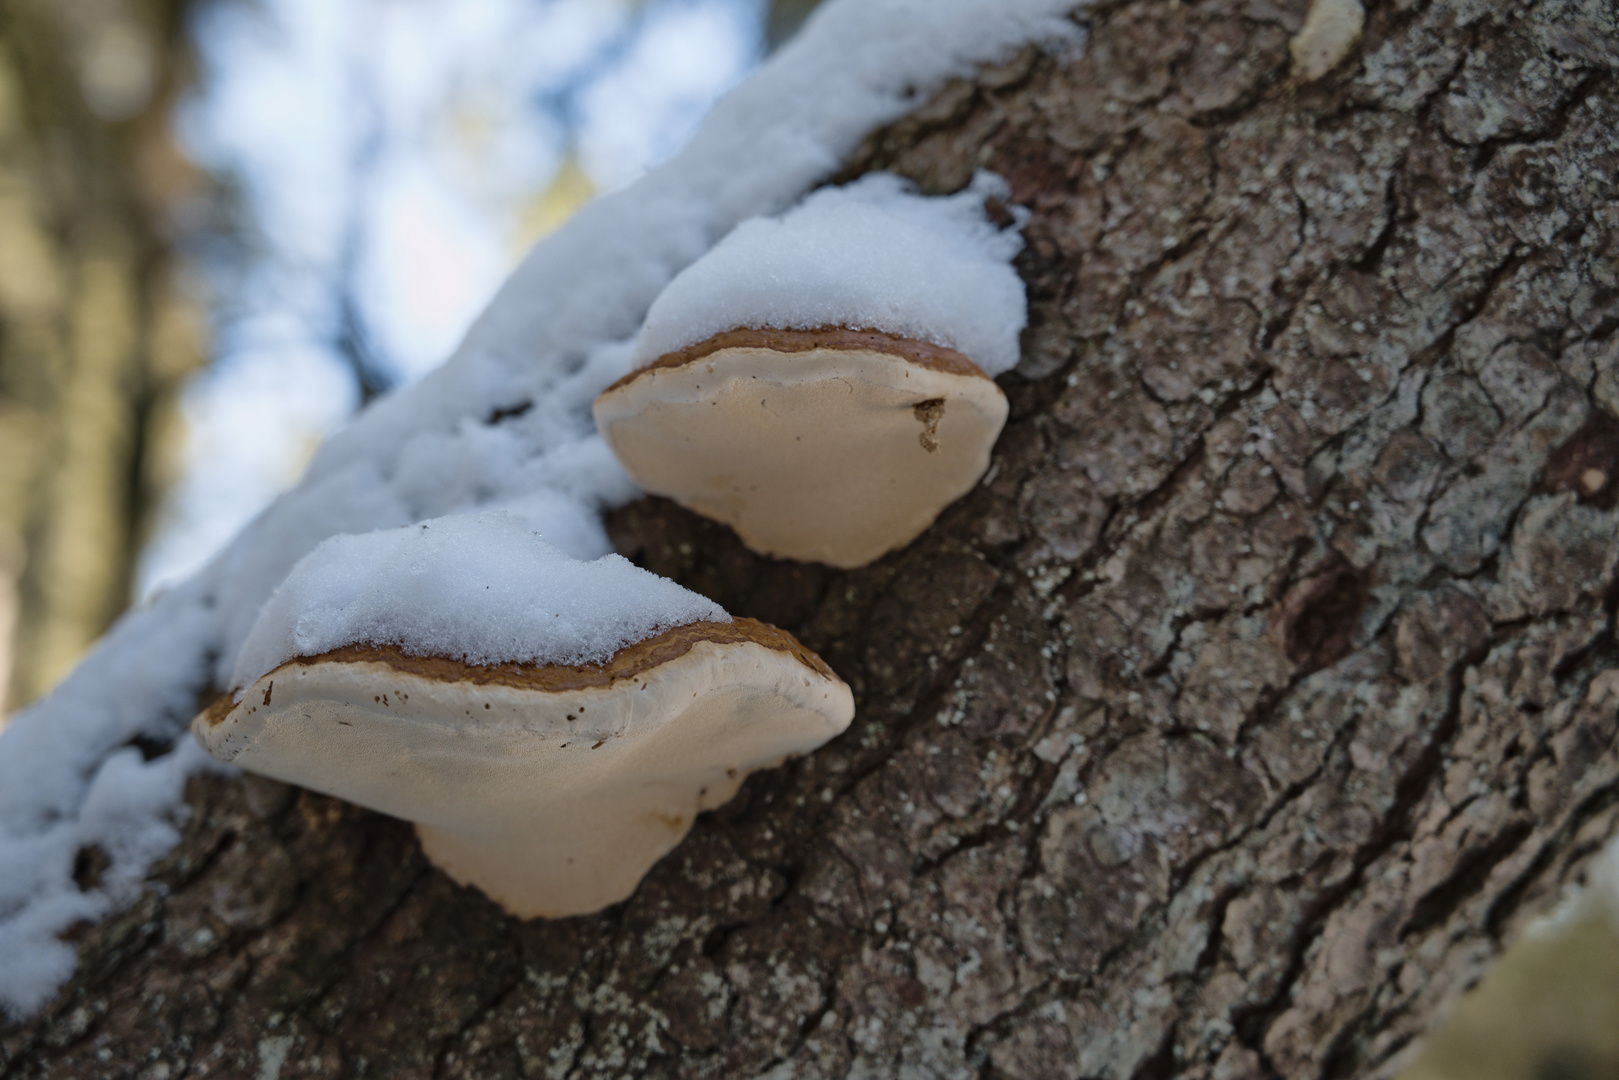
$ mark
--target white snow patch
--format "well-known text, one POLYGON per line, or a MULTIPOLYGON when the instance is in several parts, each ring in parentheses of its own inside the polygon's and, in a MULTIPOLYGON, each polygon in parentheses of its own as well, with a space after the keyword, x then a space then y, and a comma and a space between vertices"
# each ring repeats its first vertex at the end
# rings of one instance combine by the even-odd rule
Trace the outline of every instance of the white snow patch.
POLYGON ((79 920, 97 919, 136 896, 150 864, 176 843, 187 808, 182 801, 185 778, 214 764, 185 734, 184 725, 195 708, 197 687, 206 681, 206 652, 211 635, 210 614, 195 586, 185 586, 126 616, 44 703, 21 714, 0 734, 0 958, 0 1003, 15 1016, 40 1008, 74 971, 75 949, 56 936, 79 920), (74 862, 88 849, 99 849, 109 862, 96 887, 82 891, 74 881, 74 862), (176 742, 174 751, 147 761, 130 743, 140 736, 176 742))
POLYGON ((580 104, 579 152, 586 171, 602 190, 618 189, 679 148, 690 136, 715 99, 738 83, 755 61, 758 47, 752 13, 732 4, 687 2, 647 8, 644 28, 617 62, 584 92, 580 104))
POLYGON ((897 176, 870 174, 845 187, 821 189, 779 218, 748 219, 671 282, 652 305, 636 346, 635 359, 640 366, 724 331, 740 328, 809 329, 831 325, 877 330, 958 350, 992 376, 1013 368, 1019 357, 1018 337, 1026 322, 1025 288, 1010 263, 1023 246, 1016 228, 999 229, 985 217, 985 199, 1008 195, 1003 181, 982 173, 968 189, 951 197, 924 198, 897 176))
POLYGON ((299 561, 331 536, 395 529, 433 518, 505 508, 580 553, 606 540, 578 523, 637 494, 593 430, 588 407, 594 395, 630 368, 629 341, 663 287, 744 219, 781 211, 835 171, 869 131, 912 110, 948 78, 1005 58, 1030 41, 1072 44, 1081 33, 1068 16, 1075 0, 828 0, 793 40, 715 108, 687 148, 631 186, 588 205, 528 254, 443 368, 406 390, 380 400, 326 442, 295 489, 278 499, 197 575, 126 616, 50 696, 18 715, 0 736, 0 1002, 13 1015, 37 1010, 72 971, 72 951, 57 936, 77 919, 98 917, 133 896, 151 861, 176 840, 184 779, 209 762, 185 735, 200 696, 228 682, 265 602, 299 561), (111 860, 99 885, 82 892, 72 878, 74 858, 87 843, 101 847, 111 860), (146 762, 128 747, 138 737, 176 742, 174 751, 146 762))
POLYGON ((266 603, 237 660, 232 686, 243 689, 292 657, 316 655, 350 643, 393 644, 414 655, 453 657, 476 665, 508 662, 569 665, 604 662, 620 649, 674 627, 700 621, 731 621, 721 607, 612 553, 585 563, 547 542, 514 513, 492 512, 436 519, 400 529, 328 539, 303 559, 266 603))

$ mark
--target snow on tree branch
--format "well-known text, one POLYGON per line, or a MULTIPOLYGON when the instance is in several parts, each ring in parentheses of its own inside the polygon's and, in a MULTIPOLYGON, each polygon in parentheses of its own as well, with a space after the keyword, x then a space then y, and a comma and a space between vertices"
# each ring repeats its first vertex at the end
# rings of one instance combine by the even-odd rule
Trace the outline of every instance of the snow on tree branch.
POLYGON ((1074 0, 834 0, 809 21, 801 34, 717 107, 687 149, 631 187, 589 205, 527 256, 445 366, 415 386, 379 401, 322 447, 301 483, 257 518, 200 574, 123 618, 57 690, 14 720, 0 737, 0 983, 0 1003, 17 1016, 39 1008, 74 970, 74 949, 57 936, 77 921, 99 918, 137 893, 148 866, 177 842, 185 778, 210 762, 185 734, 200 696, 227 683, 265 601, 298 561, 329 537, 391 529, 470 510, 507 510, 577 557, 601 556, 609 548, 597 515, 637 494, 591 427, 589 402, 630 366, 630 339, 663 286, 743 220, 780 211, 833 172, 867 132, 913 109, 942 84, 1031 42, 1074 43, 1081 33, 1068 16, 1074 0), (73 876, 79 853, 94 848, 109 860, 96 885, 81 889, 73 876))

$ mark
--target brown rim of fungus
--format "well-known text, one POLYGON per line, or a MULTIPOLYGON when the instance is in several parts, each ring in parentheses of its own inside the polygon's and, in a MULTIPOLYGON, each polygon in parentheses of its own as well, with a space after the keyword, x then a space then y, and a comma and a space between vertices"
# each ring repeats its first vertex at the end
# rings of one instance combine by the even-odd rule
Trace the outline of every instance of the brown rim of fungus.
MULTIPOLYGON (((748 618, 737 618, 728 623, 700 621, 675 627, 655 636, 623 647, 603 663, 575 665, 472 664, 451 658, 410 654, 393 644, 354 643, 318 654, 290 659, 266 675, 271 678, 277 673, 328 662, 376 662, 398 671, 441 682, 492 685, 544 691, 558 691, 607 686, 620 679, 631 678, 688 653, 699 641, 720 644, 750 642, 790 655, 827 678, 837 677, 823 660, 788 633, 772 625, 748 618)), ((226 692, 209 705, 198 718, 198 722, 210 727, 219 724, 235 705, 233 694, 226 692)))
POLYGON ((883 331, 829 325, 806 330, 740 328, 721 332, 693 345, 664 355, 614 382, 606 392, 618 389, 650 371, 685 366, 721 350, 736 348, 760 348, 782 353, 806 352, 819 349, 852 351, 865 350, 889 354, 930 370, 990 379, 986 373, 962 353, 944 346, 900 337, 883 331))

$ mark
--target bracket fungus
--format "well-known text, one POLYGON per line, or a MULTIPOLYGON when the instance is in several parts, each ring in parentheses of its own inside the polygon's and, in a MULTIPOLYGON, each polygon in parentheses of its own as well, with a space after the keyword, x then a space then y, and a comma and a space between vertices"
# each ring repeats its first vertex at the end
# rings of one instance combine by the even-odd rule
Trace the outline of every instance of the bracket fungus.
POLYGON ((495 514, 470 521, 429 523, 475 564, 450 575, 434 574, 436 549, 413 528, 328 541, 303 561, 270 601, 243 650, 238 672, 274 664, 196 718, 193 733, 216 758, 413 822, 429 859, 460 883, 477 886, 514 915, 556 917, 593 912, 629 896, 649 868, 683 838, 699 812, 729 800, 749 773, 814 749, 843 730, 854 715, 850 689, 788 633, 754 620, 731 619, 713 605, 612 555, 592 563, 570 559, 495 514), (460 641, 398 620, 400 572, 465 586, 467 576, 489 575, 525 552, 537 568, 489 593, 482 617, 463 602, 460 641), (498 623, 516 600, 540 627, 555 621, 562 629, 528 638, 542 659, 496 660, 477 650, 477 634, 498 623), (368 580, 333 598, 326 588, 344 567, 368 580), (575 599, 592 593, 605 614, 580 618, 575 599), (300 640, 318 653, 282 656, 300 640), (602 656, 600 641, 627 638, 602 656), (571 580, 546 585, 559 572, 571 580))
POLYGON ((985 218, 985 200, 1006 194, 1001 182, 985 174, 955 197, 921 198, 893 176, 877 173, 847 187, 819 191, 782 218, 746 221, 669 285, 653 305, 634 348, 638 368, 608 388, 595 401, 597 429, 640 486, 732 527, 750 548, 771 555, 857 568, 911 541, 985 473, 1009 407, 993 376, 1015 365, 1026 310, 1022 283, 1009 263, 1022 245, 1015 228, 1000 229, 985 218))

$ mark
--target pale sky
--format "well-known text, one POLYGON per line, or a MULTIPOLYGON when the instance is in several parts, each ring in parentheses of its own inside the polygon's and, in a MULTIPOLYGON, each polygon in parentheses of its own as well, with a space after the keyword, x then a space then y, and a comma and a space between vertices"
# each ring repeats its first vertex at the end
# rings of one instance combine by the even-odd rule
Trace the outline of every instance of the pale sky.
POLYGON ((228 0, 205 8, 194 29, 204 69, 199 90, 180 115, 181 142, 200 163, 232 178, 239 191, 247 237, 229 263, 203 258, 214 314, 214 361, 186 392, 187 472, 166 508, 164 524, 141 560, 138 589, 143 595, 190 574, 299 474, 313 447, 351 413, 359 399, 352 367, 338 347, 345 329, 355 331, 374 367, 391 383, 411 382, 443 361, 537 232, 589 192, 620 188, 681 146, 715 101, 755 66, 763 53, 763 0, 228 0))

